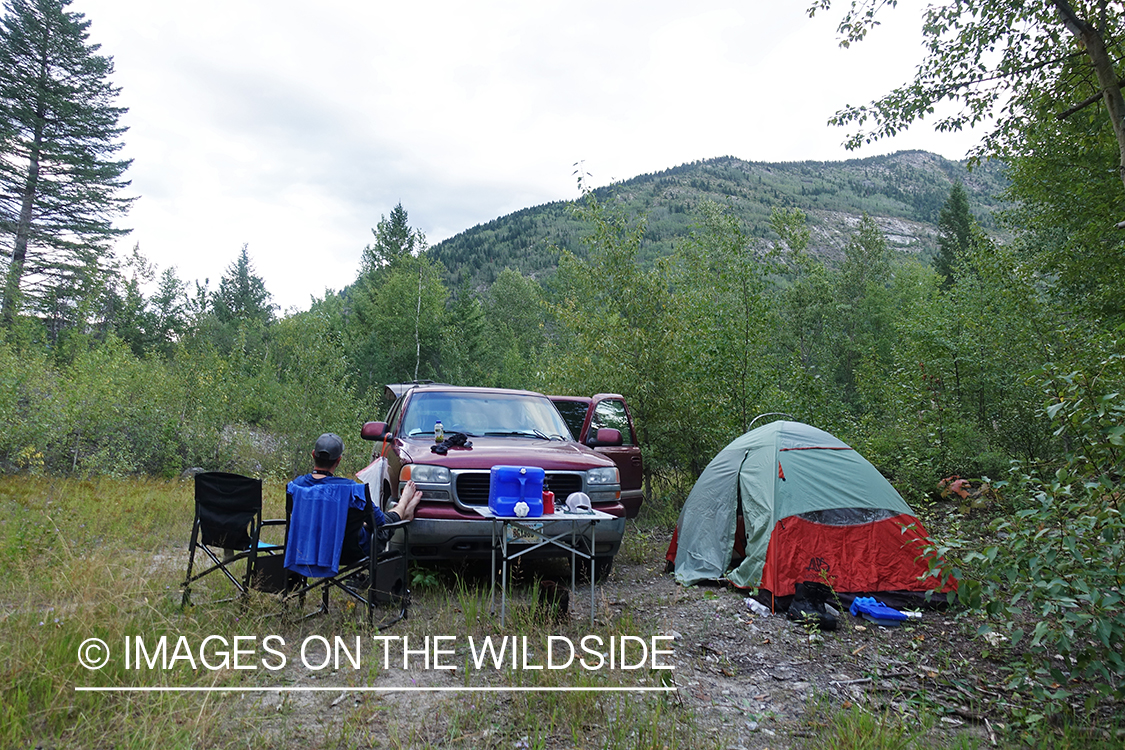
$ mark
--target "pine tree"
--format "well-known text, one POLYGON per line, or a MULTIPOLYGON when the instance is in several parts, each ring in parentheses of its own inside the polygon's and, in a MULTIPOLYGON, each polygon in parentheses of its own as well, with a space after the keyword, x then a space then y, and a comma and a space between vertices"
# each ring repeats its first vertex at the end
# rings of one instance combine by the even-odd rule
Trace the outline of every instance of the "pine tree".
POLYGON ((966 190, 961 183, 955 183, 951 189, 949 197, 939 216, 939 252, 934 261, 935 270, 943 277, 945 287, 952 283, 954 270, 959 258, 963 257, 970 247, 973 233, 973 218, 970 212, 966 190))
POLYGON ((377 228, 372 230, 375 237, 375 242, 365 247, 361 260, 364 273, 369 273, 392 264, 397 260, 409 256, 425 248, 426 244, 425 236, 420 231, 410 227, 407 212, 399 202, 392 210, 390 217, 381 216, 377 228))
POLYGON ((237 259, 228 267, 220 281, 218 290, 213 294, 212 305, 215 316, 224 325, 242 322, 254 322, 268 325, 273 319, 275 306, 262 278, 256 274, 248 254, 248 245, 244 244, 237 259))
POLYGON ((118 123, 125 109, 113 105, 119 89, 111 84, 112 58, 97 54, 100 45, 87 43, 89 22, 79 13, 65 11, 70 0, 8 0, 0 26, 0 236, 7 265, 0 319, 10 325, 23 297, 30 309, 42 314, 71 294, 70 306, 76 303, 70 290, 86 286, 90 276, 102 271, 111 240, 129 231, 114 227, 113 220, 126 211, 132 199, 119 194, 129 183, 121 177, 131 161, 113 158, 122 145, 119 139, 126 129, 118 123))
POLYGON ((442 329, 441 360, 441 376, 446 382, 465 385, 486 385, 486 375, 489 363, 485 362, 486 344, 486 318, 482 302, 471 286, 469 277, 465 275, 446 313, 446 322, 442 329))

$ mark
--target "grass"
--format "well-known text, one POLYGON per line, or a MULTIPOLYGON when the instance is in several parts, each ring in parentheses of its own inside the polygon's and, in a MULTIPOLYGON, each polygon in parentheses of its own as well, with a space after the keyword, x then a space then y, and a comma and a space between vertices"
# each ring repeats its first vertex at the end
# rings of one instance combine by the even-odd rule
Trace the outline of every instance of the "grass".
POLYGON ((825 702, 814 707, 808 724, 817 730, 818 737, 815 743, 809 743, 809 747, 815 746, 824 750, 910 750, 927 747, 925 741, 933 721, 909 722, 891 713, 873 713, 855 705, 839 710, 825 702))
MULTIPOLYGON (((471 668, 466 638, 520 634, 536 645, 557 632, 579 638, 587 633, 588 621, 558 627, 535 601, 516 599, 504 634, 488 608, 488 575, 453 576, 453 585, 441 586, 448 573, 428 572, 411 618, 387 633, 418 643, 435 634, 456 634, 455 674, 385 667, 376 659, 365 660, 360 668, 309 670, 299 666, 296 646, 310 636, 371 644, 360 613, 336 595, 333 614, 310 620, 281 617, 277 601, 258 595, 247 605, 213 602, 232 591, 224 581, 204 579, 193 587, 193 607, 179 608, 179 585, 186 563, 186 544, 193 512, 190 482, 106 479, 93 481, 0 476, 0 558, 7 573, 0 582, 0 747, 232 747, 254 742, 268 746, 345 747, 389 746, 408 747, 469 746, 556 747, 561 745, 644 748, 716 745, 698 730, 693 716, 666 695, 585 693, 347 694, 347 688, 372 684, 514 685, 532 687, 617 685, 625 673, 471 668), (281 636, 288 647, 285 669, 266 670, 261 647, 247 660, 255 669, 193 669, 185 655, 221 664, 236 635, 260 642, 266 633, 281 636), (338 686, 340 693, 77 692, 74 687, 154 687, 173 688, 281 686, 291 685, 338 686), (124 639, 140 636, 150 652, 163 635, 170 657, 182 639, 186 650, 169 669, 125 668, 124 639), (88 638, 102 638, 114 656, 104 668, 91 672, 78 663, 79 646, 88 638), (227 641, 202 645, 210 635, 221 635, 227 641)), ((648 634, 635 622, 622 619, 591 631, 600 636, 648 634)), ((266 486, 267 518, 281 515, 281 486, 266 486)), ((627 674, 628 684, 660 684, 651 669, 627 674)))
POLYGON ((932 748, 947 748, 951 750, 982 750, 986 748, 1002 748, 1009 750, 1032 747, 1044 750, 1125 750, 1125 730, 1118 726, 1093 727, 1078 721, 1069 721, 1053 727, 1041 727, 1039 732, 1005 733, 1005 728, 989 725, 984 736, 959 734, 947 739, 932 730, 939 718, 934 714, 912 715, 885 710, 876 711, 854 704, 841 708, 826 701, 819 701, 812 705, 805 720, 807 731, 801 732, 806 741, 797 746, 820 750, 922 750, 932 748))
MULTIPOLYGON (((362 615, 334 594, 332 614, 309 620, 284 616, 277 601, 259 594, 246 605, 213 602, 232 591, 224 581, 200 582, 193 590, 194 607, 179 608, 179 585, 186 563, 186 541, 193 515, 190 482, 110 479, 88 481, 7 475, 0 481, 0 683, 0 747, 167 748, 247 746, 329 748, 399 747, 616 748, 720 748, 732 745, 676 694, 567 692, 379 693, 348 691, 361 686, 559 687, 660 686, 669 674, 648 668, 631 671, 475 668, 467 638, 526 636, 534 649, 549 636, 653 636, 653 625, 601 607, 596 627, 590 628, 584 596, 574 596, 575 615, 559 624, 536 602, 534 581, 525 571, 503 632, 490 609, 487 566, 423 568, 411 617, 386 633, 418 643, 438 634, 454 635, 451 672, 386 666, 368 657, 359 668, 306 669, 299 662, 298 645, 311 635, 373 646, 362 615), (169 669, 126 668, 120 654, 126 637, 142 637, 150 646, 166 635, 170 655, 182 636, 195 658, 208 635, 225 637, 255 637, 254 669, 193 669, 182 660, 169 669), (76 692, 75 686, 196 688, 203 687, 331 687, 330 692, 300 693, 76 692), (89 671, 77 663, 80 644, 93 636, 104 640, 116 655, 103 670, 89 671), (266 633, 285 638, 286 668, 266 669, 260 644, 266 633)), ((912 707, 913 716, 822 703, 808 711, 809 747, 920 749, 936 735, 921 731, 941 718, 921 703, 912 707)), ((999 747, 1125 748, 1125 735, 1119 727, 1094 727, 1078 724, 1037 726, 1017 736, 996 735, 999 747)), ((662 557, 664 534, 643 520, 630 524, 620 560, 637 563, 662 557)), ((267 517, 281 516, 283 487, 266 485, 267 517)), ((958 735, 944 747, 993 747, 985 738, 958 735)), ((770 746, 798 746, 805 740, 798 734, 770 746)), ((212 643, 206 657, 221 661, 222 644, 212 643)))
MULTIPOLYGON (((122 643, 126 634, 197 633, 226 626, 226 613, 218 612, 202 617, 180 615, 170 604, 174 574, 152 571, 156 551, 166 549, 169 539, 164 519, 182 529, 190 527, 190 512, 182 512, 183 497, 161 483, 75 482, 5 478, 0 487, 0 556, 8 573, 0 582, 0 665, 0 689, 5 713, 0 728, 0 745, 17 746, 33 744, 42 738, 116 736, 121 747, 148 746, 156 739, 176 747, 192 737, 207 736, 213 711, 191 699, 173 693, 144 699, 128 694, 75 693, 76 685, 133 685, 139 678, 116 661, 100 672, 88 672, 76 662, 80 642, 94 636, 110 644, 122 643)), ((195 684, 198 678, 174 672, 145 676, 168 686, 195 684)))

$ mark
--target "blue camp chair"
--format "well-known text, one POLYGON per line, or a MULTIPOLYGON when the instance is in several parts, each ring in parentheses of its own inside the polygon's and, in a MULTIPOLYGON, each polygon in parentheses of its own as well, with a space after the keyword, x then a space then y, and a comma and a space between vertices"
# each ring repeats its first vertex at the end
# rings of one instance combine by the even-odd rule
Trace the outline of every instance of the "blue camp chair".
MULTIPOLYGON (((367 610, 368 626, 383 629, 408 617, 410 598, 408 583, 409 560, 408 521, 401 521, 376 528, 373 510, 368 512, 348 507, 347 493, 355 488, 348 485, 341 490, 341 497, 326 502, 323 495, 317 498, 315 507, 304 506, 313 502, 310 492, 286 496, 287 547, 291 552, 284 601, 296 600, 303 604, 308 593, 320 588, 322 599, 317 610, 308 617, 329 612, 330 589, 337 588, 367 610), (366 522, 372 530, 367 549, 349 548, 347 542, 355 538, 357 528, 366 522), (393 604, 397 612, 376 626, 374 620, 376 605, 393 604), (302 556, 304 563, 295 563, 297 545, 325 545, 302 556), (386 543, 401 530, 403 543, 389 550, 386 543), (317 526, 316 533, 310 533, 309 525, 317 526)), ((377 507, 368 494, 369 508, 377 507)))

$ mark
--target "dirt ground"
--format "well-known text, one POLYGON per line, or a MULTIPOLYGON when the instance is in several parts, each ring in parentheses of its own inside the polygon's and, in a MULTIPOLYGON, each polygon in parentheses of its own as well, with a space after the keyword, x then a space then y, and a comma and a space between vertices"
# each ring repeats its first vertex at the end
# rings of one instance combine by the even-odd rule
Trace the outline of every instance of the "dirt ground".
MULTIPOLYGON (((752 749, 811 748, 824 739, 832 715, 851 708, 925 728, 926 747, 1002 746, 1009 733, 1014 698, 1005 689, 1006 663, 1015 657, 1004 645, 975 635, 982 620, 962 611, 924 611, 921 619, 887 629, 842 612, 836 632, 813 632, 779 614, 756 615, 746 603, 746 592, 723 586, 682 587, 664 570, 663 541, 657 533, 633 530, 639 537, 622 550, 608 579, 597 587, 595 625, 591 627, 587 587, 571 592, 569 614, 560 622, 535 627, 576 638, 585 633, 618 631, 671 637, 674 694, 658 698, 673 703, 715 747, 752 749)), ((362 693, 347 688, 361 685, 454 688, 470 684, 512 684, 511 679, 466 671, 404 671, 396 668, 348 676, 302 669, 293 664, 275 678, 293 686, 321 686, 324 692, 267 693, 243 698, 256 716, 276 717, 276 731, 258 721, 255 730, 286 742, 313 740, 313 745, 338 732, 343 746, 414 746, 535 747, 534 741, 497 733, 484 716, 473 719, 465 707, 478 698, 455 692, 362 693)), ((422 567, 432 580, 416 588, 411 619, 385 632, 417 639, 442 633, 499 633, 497 616, 484 606, 474 613, 452 590, 459 585, 481 600, 488 598, 488 565, 469 568, 422 567)), ((560 560, 529 563, 516 573, 508 633, 528 626, 529 595, 533 580, 568 577, 569 566, 560 560)), ((518 697, 481 698, 480 714, 509 710, 518 697)), ((1102 706, 1102 719, 1093 726, 1120 726, 1121 705, 1102 706)), ((351 625, 321 621, 304 632, 349 632, 358 618, 352 616, 351 625)), ((599 747, 607 744, 560 741, 556 730, 545 747, 599 747)), ((569 672, 555 684, 566 684, 576 676, 569 672)))
MULTIPOLYGON (((988 643, 968 636, 976 626, 949 613, 931 612, 903 627, 885 628, 842 614, 836 632, 812 632, 779 614, 755 615, 746 604, 746 593, 725 587, 681 587, 664 570, 664 561, 650 544, 653 553, 619 555, 609 578, 596 588, 596 630, 623 623, 634 632, 671 636, 674 695, 669 699, 689 710, 701 732, 726 748, 783 748, 812 746, 826 727, 826 715, 854 705, 876 714, 888 711, 909 721, 926 714, 932 723, 926 745, 944 746, 965 734, 988 746, 1004 728, 998 662, 987 653, 988 643)), ((439 744, 458 733, 447 724, 454 720, 450 701, 467 701, 462 693, 403 693, 361 694, 342 686, 337 692, 266 694, 257 707, 286 720, 278 724, 297 737, 322 737, 333 730, 333 715, 346 708, 367 713, 391 737, 407 726, 428 728, 404 744, 439 744)), ((437 570, 441 583, 417 591, 412 619, 386 632, 415 638, 456 628, 461 612, 439 589, 448 589, 450 571, 437 570)), ((452 687, 464 684, 464 673, 412 672, 390 669, 368 677, 352 676, 351 684, 452 687)), ((515 579, 509 631, 519 631, 518 614, 526 610, 531 580, 566 575, 569 567, 558 561, 541 561, 528 564, 515 579)), ((570 615, 551 629, 574 637, 590 632, 588 587, 572 591, 570 615)), ((338 675, 310 673, 293 665, 283 677, 289 685, 339 685, 338 675)), ((487 591, 487 565, 466 577, 463 569, 457 573, 478 591, 487 591)), ((494 629, 494 614, 484 611, 477 618, 494 629)), ((324 622, 311 632, 324 632, 324 622)))
POLYGON ((988 703, 1004 699, 982 683, 997 681, 994 666, 981 657, 981 645, 966 637, 967 625, 942 612, 928 612, 908 625, 886 628, 842 613, 835 632, 819 632, 788 620, 783 614, 755 615, 746 604, 746 593, 727 587, 681 587, 659 562, 619 565, 603 588, 606 606, 613 612, 634 611, 638 620, 652 620, 660 632, 676 635, 676 681, 681 698, 693 708, 700 723, 731 736, 731 747, 801 747, 812 742, 822 728, 820 705, 831 711, 859 704, 876 713, 888 709, 905 716, 917 716, 921 708, 943 715, 932 730, 936 745, 964 733, 989 741, 996 717, 989 718, 988 703))

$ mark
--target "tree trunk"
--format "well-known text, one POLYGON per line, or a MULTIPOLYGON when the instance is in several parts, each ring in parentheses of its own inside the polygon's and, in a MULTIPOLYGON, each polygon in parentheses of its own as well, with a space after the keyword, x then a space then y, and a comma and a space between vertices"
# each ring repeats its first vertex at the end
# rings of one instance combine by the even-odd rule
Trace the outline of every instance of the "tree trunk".
POLYGON ((420 363, 420 312, 422 301, 422 288, 424 265, 419 261, 418 297, 417 302, 415 329, 416 353, 416 362, 414 372, 414 381, 418 381, 418 375, 420 363))
POLYGON ((0 315, 5 326, 9 326, 14 319, 26 258, 31 226, 32 214, 38 187, 39 163, 41 132, 41 127, 36 133, 29 160, 28 174, 23 194, 21 210, 14 243, 12 256, 5 287, 3 305, 0 315))
POLYGON ((0 308, 0 323, 9 328, 14 320, 25 265, 35 201, 38 191, 41 151, 46 113, 46 102, 43 94, 47 72, 46 50, 44 50, 40 63, 40 97, 37 103, 35 125, 32 144, 28 159, 28 171, 23 192, 21 210, 14 241, 12 256, 5 285, 2 308, 0 308))
MULTIPOLYGON (((1112 60, 1107 52, 1101 32, 1090 23, 1078 17, 1068 0, 1053 0, 1054 5, 1061 15, 1064 23, 1070 32, 1081 41, 1094 69, 1119 147, 1120 159, 1119 174, 1125 187, 1125 98, 1118 83, 1112 60)), ((1125 228, 1125 221, 1117 226, 1125 228)))

